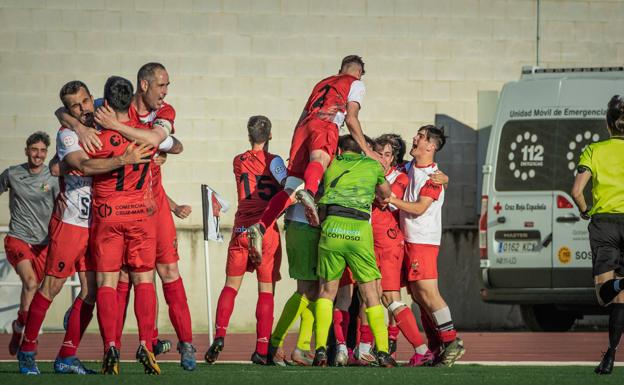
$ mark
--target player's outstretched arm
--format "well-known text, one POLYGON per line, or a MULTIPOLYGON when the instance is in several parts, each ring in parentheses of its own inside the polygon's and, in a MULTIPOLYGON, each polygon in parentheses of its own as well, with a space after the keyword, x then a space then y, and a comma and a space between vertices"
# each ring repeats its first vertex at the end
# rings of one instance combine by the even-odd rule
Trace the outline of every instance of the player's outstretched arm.
POLYGON ((118 132, 130 140, 149 144, 156 149, 167 137, 168 133, 159 125, 154 124, 153 129, 149 130, 132 127, 125 125, 118 121, 114 110, 106 104, 95 110, 95 121, 103 127, 107 129, 113 130, 118 132))
POLYGON ((63 161, 73 169, 79 170, 86 176, 101 174, 107 173, 125 165, 134 164, 149 163, 153 149, 149 144, 136 145, 135 143, 130 143, 123 154, 109 158, 91 158, 83 151, 75 151, 66 155, 63 161))
POLYGON ((591 172, 588 168, 584 167, 580 167, 575 178, 572 188, 570 193, 578 208, 581 214, 584 219, 589 219, 589 216, 587 214, 589 208, 585 200, 583 193, 586 187, 592 176, 591 172))
POLYGON ((426 196, 420 196, 416 202, 407 202, 392 195, 386 202, 393 205, 398 208, 398 209, 414 215, 421 215, 430 207, 434 200, 433 198, 426 196))
POLYGON ((368 147, 366 140, 362 131, 358 116, 359 114, 360 107, 359 103, 350 100, 347 104, 347 113, 345 118, 345 122, 350 133, 363 151, 365 155, 380 162, 381 162, 381 158, 378 154, 368 147))
POLYGON ((92 153, 102 148, 102 143, 98 136, 98 131, 94 128, 85 126, 78 120, 69 114, 68 110, 64 107, 60 107, 55 111, 55 115, 62 126, 70 129, 75 132, 78 136, 80 143, 87 152, 92 153))
POLYGON ((169 203, 171 211, 179 218, 181 219, 185 219, 190 215, 192 211, 192 207, 188 205, 179 205, 174 201, 167 194, 167 199, 169 203))

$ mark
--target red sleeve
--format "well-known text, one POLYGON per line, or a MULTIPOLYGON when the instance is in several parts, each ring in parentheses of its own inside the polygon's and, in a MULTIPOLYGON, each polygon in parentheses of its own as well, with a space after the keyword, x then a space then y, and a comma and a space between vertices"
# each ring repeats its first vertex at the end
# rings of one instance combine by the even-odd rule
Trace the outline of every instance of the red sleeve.
POLYGON ((438 184, 433 183, 429 178, 425 184, 420 190, 419 192, 419 196, 426 196, 431 198, 436 201, 439 197, 441 192, 442 192, 443 186, 438 184))
POLYGON ((172 129, 172 133, 176 132, 175 131, 175 128, 174 123, 176 115, 175 109, 170 105, 168 104, 164 104, 157 112, 156 119, 161 119, 168 120, 171 124, 172 129))
POLYGON ((403 173, 400 173, 397 177, 394 182, 391 186, 391 189, 395 196, 401 199, 403 198, 404 194, 405 191, 409 182, 409 179, 407 175, 403 173))

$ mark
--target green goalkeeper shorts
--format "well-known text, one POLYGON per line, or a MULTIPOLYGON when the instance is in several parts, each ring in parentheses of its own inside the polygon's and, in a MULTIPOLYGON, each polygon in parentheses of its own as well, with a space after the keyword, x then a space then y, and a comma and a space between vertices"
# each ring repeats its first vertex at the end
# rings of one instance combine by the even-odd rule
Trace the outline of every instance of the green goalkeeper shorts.
POLYGON ((287 220, 285 223, 285 230, 286 248, 289 265, 289 275, 292 279, 316 281, 317 279, 318 246, 320 235, 320 229, 301 222, 287 220))
POLYGON ((364 283, 382 278, 377 266, 373 243, 372 227, 368 221, 341 217, 330 215, 323 221, 319 245, 318 276, 328 281, 339 280, 346 266, 350 267, 354 278, 357 282, 364 283))

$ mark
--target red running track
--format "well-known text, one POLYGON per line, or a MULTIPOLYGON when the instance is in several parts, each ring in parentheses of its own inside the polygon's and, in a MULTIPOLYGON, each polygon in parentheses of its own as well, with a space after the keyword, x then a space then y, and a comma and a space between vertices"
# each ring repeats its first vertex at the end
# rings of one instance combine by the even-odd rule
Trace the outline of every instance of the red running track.
MULTIPOLYGON (((601 354, 607 348, 607 332, 534 333, 528 332, 466 332, 458 334, 463 339, 467 352, 461 361, 486 361, 493 362, 510 361, 514 362, 531 361, 558 362, 599 361, 601 354)), ((220 361, 242 361, 249 360, 255 346, 255 334, 232 333, 226 337, 225 349, 220 356, 220 361)), ((45 333, 40 337, 37 360, 54 360, 62 341, 63 333, 45 333)), ((100 360, 102 355, 102 342, 99 334, 85 334, 78 353, 82 360, 100 360)), ((127 334, 122 338, 122 359, 133 360, 138 341, 137 334, 127 334)), ((197 360, 203 360, 203 356, 209 345, 208 334, 195 335, 194 345, 197 349, 197 360)), ((11 360, 15 358, 8 354, 9 334, 0 334, 0 360, 11 360)), ((398 346, 398 360, 408 360, 411 355, 409 344, 401 337, 398 346)), ((159 360, 178 360, 179 356, 175 350, 176 336, 167 334, 160 337, 170 339, 173 343, 173 351, 159 357, 159 360)), ((295 335, 291 334, 286 340, 285 347, 286 352, 290 352, 295 343, 295 335)))

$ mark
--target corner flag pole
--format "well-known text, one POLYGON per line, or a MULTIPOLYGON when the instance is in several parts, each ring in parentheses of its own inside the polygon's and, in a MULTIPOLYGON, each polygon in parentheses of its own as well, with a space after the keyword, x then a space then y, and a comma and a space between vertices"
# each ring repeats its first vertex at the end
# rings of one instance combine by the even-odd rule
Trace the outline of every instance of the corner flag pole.
POLYGON ((211 294, 210 268, 209 251, 209 236, 208 238, 209 230, 208 220, 210 213, 211 198, 210 195, 211 193, 207 185, 202 184, 201 189, 202 199, 203 221, 204 243, 205 269, 205 277, 206 285, 208 322, 209 340, 210 345, 212 345, 213 339, 212 301, 211 294))

